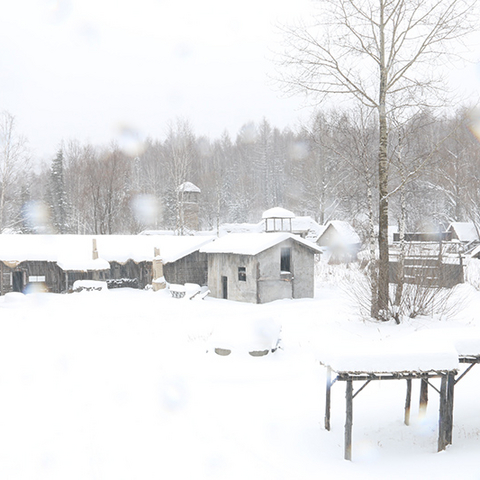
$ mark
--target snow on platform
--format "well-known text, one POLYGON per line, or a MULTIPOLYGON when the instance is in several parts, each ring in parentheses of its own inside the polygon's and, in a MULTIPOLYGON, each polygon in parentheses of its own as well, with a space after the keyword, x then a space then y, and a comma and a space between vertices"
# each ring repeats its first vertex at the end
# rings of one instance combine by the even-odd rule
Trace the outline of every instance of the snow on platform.
POLYGON ((363 341, 344 343, 325 348, 317 354, 317 359, 323 364, 330 367, 337 372, 362 373, 376 373, 415 372, 419 373, 424 372, 454 370, 459 367, 458 353, 453 344, 447 341, 427 341, 413 335, 399 340, 371 342, 363 341))

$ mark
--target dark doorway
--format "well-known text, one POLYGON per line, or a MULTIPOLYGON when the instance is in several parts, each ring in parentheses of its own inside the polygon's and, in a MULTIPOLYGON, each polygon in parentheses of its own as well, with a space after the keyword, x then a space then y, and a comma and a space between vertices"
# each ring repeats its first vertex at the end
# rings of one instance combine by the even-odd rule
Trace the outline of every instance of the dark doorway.
POLYGON ((228 279, 226 276, 222 276, 222 297, 223 299, 227 299, 228 297, 228 279))
POLYGON ((24 287, 23 280, 23 272, 21 271, 14 271, 12 275, 12 288, 14 292, 22 292, 24 287))

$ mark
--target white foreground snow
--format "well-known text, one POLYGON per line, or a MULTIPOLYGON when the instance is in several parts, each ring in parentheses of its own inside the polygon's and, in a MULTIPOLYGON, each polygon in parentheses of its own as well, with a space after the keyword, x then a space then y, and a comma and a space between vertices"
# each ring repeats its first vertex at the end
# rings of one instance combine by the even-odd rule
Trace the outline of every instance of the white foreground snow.
MULTIPOLYGON (((361 320, 343 293, 334 286, 319 286, 314 300, 285 300, 263 305, 252 305, 207 298, 203 300, 174 299, 167 291, 154 292, 125 289, 64 295, 42 294, 0 296, 0 479, 116 479, 277 479, 390 479, 461 478, 465 480, 480 479, 480 402, 480 366, 475 367, 456 385, 453 443, 445 452, 436 453, 438 432, 438 395, 431 389, 426 417, 418 418, 418 385, 414 381, 411 426, 403 425, 405 381, 372 382, 354 399, 353 462, 343 460, 343 440, 345 417, 344 382, 337 382, 332 389, 332 431, 323 429, 325 369, 316 359, 321 351, 337 352, 346 345, 380 345, 401 342, 421 332, 422 340, 430 354, 440 349, 438 360, 450 362, 449 347, 440 347, 429 338, 454 339, 458 346, 468 331, 474 339, 480 324, 480 293, 464 285, 462 298, 469 297, 472 301, 452 320, 442 321, 419 318, 398 325, 361 320), (239 353, 225 357, 206 352, 215 325, 225 320, 238 322, 250 318, 273 318, 282 325, 282 349, 261 358, 239 353)), ((393 362, 390 349, 383 348, 388 362, 393 362)))

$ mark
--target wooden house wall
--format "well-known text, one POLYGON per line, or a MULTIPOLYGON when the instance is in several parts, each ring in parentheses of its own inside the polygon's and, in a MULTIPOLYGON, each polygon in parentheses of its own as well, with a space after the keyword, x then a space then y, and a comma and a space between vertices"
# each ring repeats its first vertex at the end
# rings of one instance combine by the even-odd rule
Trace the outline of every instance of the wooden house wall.
POLYGON ((170 283, 177 284, 194 283, 203 286, 208 284, 208 261, 207 254, 196 251, 174 262, 165 264, 163 267, 165 280, 170 283))
MULTIPOLYGON (((439 287, 450 288, 460 283, 464 283, 464 268, 462 262, 454 264, 450 263, 442 263, 436 258, 406 258, 404 265, 404 282, 408 284, 416 284, 427 287, 439 287)), ((398 262, 394 261, 390 261, 389 268, 390 283, 398 283, 398 262)))
POLYGON ((74 282, 78 280, 96 280, 100 281, 105 280, 109 277, 109 271, 105 270, 106 271, 71 271, 65 272, 66 280, 66 291, 70 291, 73 287, 74 282))
POLYGON ((112 261, 110 263, 109 279, 120 279, 124 278, 129 279, 137 279, 138 281, 139 288, 143 288, 152 282, 152 261, 145 261, 137 263, 132 260, 128 260, 127 262, 123 263, 112 261))
POLYGON ((29 277, 34 276, 45 276, 45 285, 48 291, 55 293, 59 293, 66 290, 65 274, 58 266, 55 262, 37 261, 25 261, 12 268, 8 267, 2 262, 0 262, 1 279, 0 284, 1 295, 15 290, 22 291, 29 283, 29 277), (7 283, 8 273, 12 279, 19 279, 21 276, 21 285, 14 281, 7 283))

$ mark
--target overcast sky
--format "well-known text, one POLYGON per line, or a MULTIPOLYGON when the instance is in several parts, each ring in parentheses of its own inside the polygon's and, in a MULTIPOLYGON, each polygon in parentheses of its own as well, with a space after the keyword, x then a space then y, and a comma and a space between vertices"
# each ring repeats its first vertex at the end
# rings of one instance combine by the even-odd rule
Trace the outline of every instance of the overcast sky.
MULTIPOLYGON (((83 142, 106 144, 115 139, 122 143, 121 132, 130 129, 140 136, 164 139, 168 122, 180 118, 189 119, 196 134, 219 137, 225 128, 234 136, 244 123, 261 120, 264 116, 274 125, 295 127, 300 118, 308 118, 308 110, 302 109, 302 98, 285 98, 269 79, 275 68, 270 59, 279 39, 275 24, 306 14, 310 4, 309 0, 244 0, 237 2, 218 0, 3 0, 0 15, 0 110, 7 110, 16 117, 19 131, 27 137, 34 156, 48 159, 54 155, 61 141, 75 138, 83 142)), ((471 66, 468 73, 478 86, 478 70, 471 66)))
POLYGON ((19 130, 27 137, 34 155, 48 157, 55 153, 62 139, 76 138, 81 141, 105 144, 118 137, 125 127, 136 130, 140 137, 164 138, 168 122, 180 118, 190 119, 196 134, 217 137, 226 129, 234 136, 241 126, 248 121, 259 122, 264 115, 275 127, 294 126, 302 113, 300 99, 285 98, 272 84, 268 74, 273 70, 270 53, 279 37, 275 33, 275 23, 302 13, 308 4, 308 0, 244 0, 237 2, 222 0, 3 0, 0 18, 0 110, 7 110, 16 117, 19 130))

